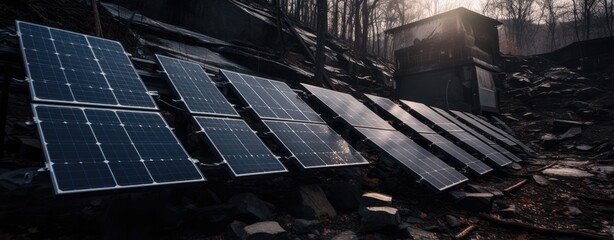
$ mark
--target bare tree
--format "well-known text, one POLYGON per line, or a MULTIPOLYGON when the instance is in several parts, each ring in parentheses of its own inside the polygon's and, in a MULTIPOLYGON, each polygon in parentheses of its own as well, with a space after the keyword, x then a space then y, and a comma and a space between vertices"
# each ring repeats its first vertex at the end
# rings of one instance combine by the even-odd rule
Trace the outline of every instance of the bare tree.
POLYGON ((325 58, 325 49, 326 35, 328 31, 327 0, 317 0, 317 42, 315 60, 315 75, 316 81, 321 82, 325 82, 324 70, 325 58))

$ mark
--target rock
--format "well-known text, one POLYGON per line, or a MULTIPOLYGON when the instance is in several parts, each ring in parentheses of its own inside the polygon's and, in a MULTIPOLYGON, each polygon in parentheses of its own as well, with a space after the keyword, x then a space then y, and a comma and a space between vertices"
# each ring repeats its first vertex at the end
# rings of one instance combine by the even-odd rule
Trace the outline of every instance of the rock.
POLYGON ((533 175, 533 178, 538 185, 545 186, 549 185, 549 181, 547 179, 540 175, 533 175))
POLYGON ((582 88, 577 90, 576 94, 577 98, 581 100, 585 100, 592 99, 601 94, 605 92, 603 90, 592 87, 585 87, 587 88, 582 88))
POLYGON ((458 218, 454 216, 450 215, 445 215, 446 221, 450 227, 457 227, 462 226, 462 224, 458 218))
POLYGON ((508 77, 508 81, 507 81, 510 86, 517 87, 526 87, 530 85, 531 83, 531 81, 527 78, 525 74, 521 73, 515 73, 508 77))
POLYGON ((334 217, 337 215, 335 210, 331 204, 328 200, 323 190, 317 185, 308 185, 306 186, 301 186, 299 189, 300 196, 302 201, 302 205, 303 205, 312 209, 317 217, 322 217, 326 215, 330 217, 334 217))
POLYGON ((417 217, 411 216, 404 219, 404 221, 408 223, 415 224, 422 224, 426 223, 426 222, 419 218, 417 217))
POLYGON ((245 223, 238 221, 234 221, 227 226, 226 235, 231 239, 240 239, 243 235, 244 237, 245 233, 244 229, 247 225, 245 223))
POLYGON ((594 175, 588 172, 581 170, 573 168, 550 168, 542 171, 543 174, 556 176, 567 177, 572 177, 581 178, 590 177, 594 176, 594 175))
POLYGON ((584 144, 580 144, 582 145, 579 145, 575 147, 577 149, 575 150, 584 151, 589 151, 593 149, 593 147, 589 145, 584 144))
POLYGON ((564 133, 559 136, 558 139, 561 140, 565 140, 578 137, 582 135, 582 128, 580 127, 572 127, 564 133))
POLYGON ((328 199, 333 206, 338 210, 354 210, 359 208, 360 204, 360 193, 358 187, 350 183, 345 182, 341 182, 330 185, 327 194, 328 199))
POLYGON ((570 206, 565 213, 566 215, 573 216, 577 216, 583 214, 583 212, 579 209, 576 207, 570 206))
POLYGON ((542 148, 545 150, 554 150, 558 148, 559 146, 559 142, 560 142, 557 136, 549 133, 544 135, 541 138, 542 144, 542 148))
POLYGON ((361 229, 364 231, 374 231, 381 230, 387 228, 393 229, 397 229, 397 227, 400 223, 400 216, 396 208, 388 207, 366 207, 361 214, 361 229))
POLYGON ((567 120, 556 119, 552 121, 553 131, 558 132, 562 132, 574 127, 580 127, 580 128, 584 126, 584 124, 583 122, 567 120))
POLYGON ((524 118, 529 119, 536 119, 537 117, 534 113, 530 112, 526 112, 528 113, 524 113, 523 116, 524 118))
POLYGON ((407 230, 412 239, 419 240, 437 240, 440 238, 434 233, 425 231, 416 227, 408 227, 407 230))
POLYGON ((371 192, 369 193, 364 193, 361 198, 360 206, 361 210, 368 207, 377 207, 375 206, 384 207, 388 207, 392 206, 392 197, 384 194, 371 192))
POLYGON ((344 231, 337 235, 332 238, 331 240, 358 240, 358 238, 355 232, 351 231, 344 231))
POLYGON ((454 191, 450 192, 456 200, 455 205, 457 208, 472 211, 491 210, 492 200, 494 196, 492 193, 471 193, 463 192, 454 191))
POLYGON ((260 199, 252 193, 244 193, 231 197, 228 202, 235 205, 235 211, 236 215, 250 215, 254 217, 259 221, 273 220, 275 216, 273 205, 260 199))
POLYGON ((296 219, 293 226, 293 232, 297 234, 305 234, 309 233, 313 230, 321 225, 321 222, 317 220, 296 219))
POLYGON ((511 218, 516 216, 516 209, 515 205, 512 204, 508 207, 499 211, 499 214, 503 217, 507 218, 511 218))
POLYGON ((247 240, 258 240, 263 239, 261 240, 276 239, 288 239, 286 232, 277 222, 273 221, 266 221, 264 222, 260 222, 249 225, 243 228, 244 232, 242 239, 247 240))

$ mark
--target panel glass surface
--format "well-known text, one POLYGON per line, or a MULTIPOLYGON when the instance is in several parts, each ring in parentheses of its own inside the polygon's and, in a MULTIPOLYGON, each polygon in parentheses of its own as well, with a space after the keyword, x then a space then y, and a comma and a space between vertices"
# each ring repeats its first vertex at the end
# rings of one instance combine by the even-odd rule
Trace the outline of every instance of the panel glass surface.
POLYGON ((204 181, 203 177, 191 159, 176 138, 159 113, 71 107, 33 104, 33 108, 46 158, 49 164, 55 189, 58 194, 114 189, 186 182, 204 181))
POLYGON ((314 168, 340 166, 357 165, 368 164, 368 161, 357 151, 327 125, 319 124, 291 122, 283 122, 266 120, 264 122, 267 127, 290 153, 297 159, 303 168, 314 168))
POLYGON ((491 163, 501 167, 512 163, 512 161, 506 157, 490 146, 478 139, 472 135, 466 132, 452 132, 450 135, 455 139, 462 143, 468 148, 473 150, 483 156, 484 156, 486 161, 490 161, 491 163))
POLYGON ((358 131, 381 150, 385 152, 398 162, 422 181, 423 179, 428 184, 437 190, 442 191, 464 182, 468 180, 465 176, 448 165, 432 154, 415 143, 410 139, 401 133, 396 131, 363 128, 357 127, 358 131))
POLYGON ((288 171, 277 158, 266 146, 243 120, 239 119, 232 119, 194 116, 195 119, 204 133, 209 143, 216 152, 228 165, 234 176, 239 177, 244 176, 286 172, 288 171))
POLYGON ((237 73, 225 70, 222 70, 222 74, 232 85, 242 98, 245 104, 252 108, 261 119, 271 119, 293 121, 309 122, 324 123, 323 119, 314 111, 286 84, 282 82, 237 73))
POLYGON ((483 175, 493 170, 487 165, 467 152, 445 138, 438 134, 419 134, 426 139, 437 148, 444 152, 448 156, 462 166, 467 170, 477 175, 483 175))
POLYGON ((399 100, 404 104, 410 108, 417 113, 424 117, 428 121, 442 129, 447 132, 460 131, 464 131, 454 124, 449 122, 449 121, 442 117, 427 106, 421 103, 414 102, 405 100, 399 100))
POLYGON ((348 94, 335 91, 306 84, 302 84, 307 90, 326 106, 352 126, 357 127, 365 127, 383 129, 394 130, 394 128, 384 120, 355 98, 348 94))
POLYGON ((171 84, 181 98, 181 100, 186 106, 190 113, 197 114, 206 114, 232 116, 239 116, 239 115, 198 63, 157 55, 156 56, 159 62, 166 74, 171 84))
POLYGON ((517 144, 500 134, 483 125, 470 116, 466 115, 462 112, 452 110, 451 112, 463 120, 468 124, 473 126, 473 127, 478 129, 485 134, 490 136, 495 139, 496 139, 506 145, 511 146, 517 146, 517 144))
POLYGON ((18 21, 17 26, 33 100, 40 101, 130 107, 148 109, 158 109, 152 99, 121 45, 117 42, 44 26, 18 21))
POLYGON ((394 117, 400 120, 404 124, 411 128, 414 131, 420 133, 437 133, 425 124, 421 122, 403 109, 398 105, 392 101, 386 98, 381 97, 367 94, 364 94, 379 107, 388 112, 394 117))
POLYGON ((494 131, 509 139, 515 143, 519 146, 525 151, 530 154, 535 154, 535 151, 510 134, 503 130, 493 125, 489 122, 484 120, 477 116, 470 113, 463 113, 465 114, 470 117, 471 117, 480 123, 484 126, 489 128, 494 131))

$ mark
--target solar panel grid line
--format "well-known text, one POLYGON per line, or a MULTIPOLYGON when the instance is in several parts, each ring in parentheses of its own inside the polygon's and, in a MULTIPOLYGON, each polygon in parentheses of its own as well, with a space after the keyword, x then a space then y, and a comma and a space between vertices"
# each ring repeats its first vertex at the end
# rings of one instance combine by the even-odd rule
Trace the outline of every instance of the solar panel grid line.
POLYGON ((33 111, 46 160, 49 164, 52 180, 56 194, 63 194, 150 186, 192 182, 200 182, 205 180, 185 150, 180 144, 160 114, 153 112, 118 110, 39 104, 32 104, 33 111), (134 129, 140 129, 144 132, 150 129, 155 133, 161 134, 158 143, 163 143, 169 150, 166 155, 155 159, 146 156, 148 150, 157 148, 154 144, 140 142, 135 139, 140 133, 134 129), (133 125, 125 114, 148 116, 153 121, 137 128, 129 128, 133 125), (157 175, 151 171, 156 170, 157 175), (155 166, 161 164, 166 166, 155 166))
POLYGON ((399 106, 399 105, 395 103, 389 99, 373 95, 365 94, 376 106, 388 115, 400 121, 400 122, 414 131, 418 133, 437 133, 425 124, 421 122, 399 106))
POLYGON ((419 134, 423 137, 429 141, 432 145, 439 149, 444 153, 451 159, 456 161, 459 164, 466 170, 476 175, 483 175, 493 170, 493 169, 484 163, 456 145, 438 134, 419 134))
POLYGON ((495 131, 503 136, 507 138, 515 143, 528 153, 531 154, 535 154, 535 151, 519 140, 515 137, 503 130, 495 126, 489 122, 475 115, 469 113, 465 113, 465 114, 479 122, 483 125, 490 129, 495 131))
POLYGON ((514 147, 518 145, 517 144, 509 139, 494 131, 483 125, 482 124, 471 117, 459 111, 451 110, 452 113, 458 117, 463 120, 468 124, 471 125, 482 133, 486 135, 490 136, 500 142, 510 147, 514 147))
POLYGON ((506 166, 512 163, 512 161, 495 149, 480 140, 465 132, 454 132, 449 134, 450 136, 466 147, 478 153, 485 158, 484 160, 488 161, 500 167, 506 166))
POLYGON ((308 169, 347 166, 364 165, 370 163, 355 150, 343 139, 328 126, 323 124, 291 122, 284 121, 264 120, 263 122, 278 141, 279 144, 298 161, 302 168, 308 169), (324 136, 328 136, 327 139, 323 139, 324 136))
POLYGON ((327 109, 337 115, 348 124, 354 127, 363 127, 380 129, 395 130, 390 124, 372 111, 365 105, 349 94, 314 86, 306 84, 300 84, 308 91, 327 109))
POLYGON ((444 118, 435 112, 426 105, 421 103, 404 100, 400 100, 400 102, 424 118, 428 122, 441 129, 447 132, 464 131, 454 124, 449 122, 444 118))
POLYGON ((306 119, 318 119, 315 121, 310 122, 319 122, 324 123, 324 120, 303 101, 298 94, 293 91, 289 86, 282 82, 278 82, 269 80, 273 86, 282 94, 287 101, 289 103, 295 108, 299 110, 301 115, 306 119), (298 100, 291 100, 296 99, 298 100))
POLYGON ((219 90, 215 84, 204 71, 198 63, 159 55, 155 55, 161 67, 165 72, 175 94, 180 97, 180 101, 183 103, 190 113, 194 114, 198 114, 222 116, 239 117, 239 115, 233 107, 219 90))
POLYGON ((20 21, 16 22, 21 48, 27 75, 30 82, 31 95, 34 101, 70 104, 82 104, 86 105, 157 110, 155 103, 147 91, 144 84, 138 75, 120 43, 113 41, 50 27, 20 21), (110 53, 111 47, 119 49, 111 55, 104 55, 105 51, 110 53), (108 48, 104 49, 95 46, 99 43, 106 43, 108 48), (125 74, 115 74, 115 69, 123 69, 125 74), (115 57, 114 61, 106 61, 111 56, 115 57), (129 75, 133 78, 127 78, 123 75, 129 75), (120 66, 119 62, 124 62, 120 66))
POLYGON ((414 177, 419 178, 418 182, 427 182, 433 188, 439 191, 443 191, 469 180, 453 168, 446 164, 438 158, 418 145, 401 133, 396 131, 358 127, 354 129, 359 132, 366 140, 374 145, 381 151, 387 154, 390 158, 394 159, 410 172, 414 177))
POLYGON ((221 158, 235 177, 246 177, 267 174, 284 173, 289 171, 286 168, 264 143, 257 136, 255 132, 241 119, 226 118, 205 116, 192 116, 200 128, 204 136, 208 143, 213 149, 215 154, 221 158), (236 146, 238 142, 241 146, 236 146), (228 148, 223 147, 232 147, 232 149, 228 148))

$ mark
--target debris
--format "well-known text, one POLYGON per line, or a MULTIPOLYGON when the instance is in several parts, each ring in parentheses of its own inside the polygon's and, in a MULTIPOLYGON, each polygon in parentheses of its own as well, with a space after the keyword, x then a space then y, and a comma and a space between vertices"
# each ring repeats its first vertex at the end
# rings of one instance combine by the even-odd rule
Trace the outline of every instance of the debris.
POLYGON ((458 239, 457 240, 465 238, 468 234, 470 234, 476 227, 477 229, 477 225, 473 224, 464 229, 460 232, 454 236, 454 239, 458 239))
POLYGON ((396 208, 388 207, 366 207, 361 213, 361 229, 364 231, 372 231, 381 230, 387 228, 393 229, 391 228, 397 229, 397 227, 400 223, 400 216, 396 208))
POLYGON ((317 227, 321 225, 321 222, 317 220, 296 219, 295 221, 292 229, 294 233, 299 234, 305 234, 309 233, 317 227))
POLYGON ((538 185, 545 186, 549 185, 550 182, 547 179, 540 175, 533 175, 533 178, 538 185))
POLYGON ((274 216, 274 206, 271 204, 260 199, 252 193, 244 193, 231 197, 228 202, 235 205, 235 215, 250 215, 260 221, 273 220, 274 216))
POLYGON ((567 177, 572 177, 579 178, 590 177, 594 176, 594 175, 588 172, 581 170, 573 168, 549 168, 551 169, 546 169, 542 171, 543 174, 556 176, 567 177))
POLYGON ((332 240, 358 240, 358 238, 355 232, 351 231, 347 230, 349 231, 346 231, 342 232, 331 239, 332 240))
POLYGON ((330 217, 335 217, 337 214, 335 210, 331 204, 328 200, 323 190, 317 185, 309 185, 305 186, 301 186, 299 190, 303 205, 312 209, 317 217, 322 217, 326 215, 330 217))
POLYGON ((436 234, 431 232, 425 231, 416 227, 412 226, 412 227, 407 228, 407 231, 412 238, 412 239, 421 240, 438 240, 439 238, 436 234))
POLYGON ((603 90, 592 87, 585 87, 587 88, 582 88, 577 90, 576 95, 579 98, 577 99, 585 100, 592 99, 604 92, 603 90))
POLYGON ((589 151, 593 149, 593 147, 589 145, 583 144, 576 146, 575 148, 580 151, 589 151))
POLYGON ((546 134, 541 137, 542 143, 542 148, 545 150, 553 150, 559 147, 559 142, 560 142, 557 136, 553 134, 547 133, 549 134, 546 134))
POLYGON ((511 218, 516 216, 516 208, 514 204, 510 204, 508 207, 503 209, 499 211, 499 214, 503 217, 507 218, 511 218))
POLYGON ((366 193, 362 195, 360 205, 360 209, 361 213, 368 207, 374 207, 378 206, 383 207, 388 207, 392 206, 392 197, 384 194, 371 192, 370 193, 366 193))
POLYGON ((555 161, 555 162, 549 164, 545 166, 532 170, 528 171, 531 172, 538 172, 548 168, 552 167, 558 163, 558 162, 555 161))
POLYGON ((565 210, 565 215, 573 216, 577 216, 582 214, 582 211, 576 207, 570 206, 566 212, 565 210))
POLYGON ((455 206, 460 209, 471 211, 478 211, 491 209, 492 201, 494 195, 491 193, 472 193, 453 191, 449 193, 456 199, 455 206))
POLYGON ((445 217, 446 221, 450 227, 457 227, 462 226, 462 224, 458 218, 454 216, 450 215, 446 215, 445 217))
POLYGON ((264 222, 260 222, 249 225, 244 228, 244 234, 241 239, 248 240, 258 240, 263 239, 261 240, 276 239, 287 239, 286 231, 275 221, 266 221, 264 222))
POLYGON ((582 128, 580 127, 572 127, 564 133, 559 136, 558 139, 561 140, 565 140, 574 138, 578 137, 582 135, 582 128))
POLYGON ((244 223, 236 220, 234 221, 228 225, 226 232, 226 234, 230 237, 228 238, 236 239, 240 239, 243 235, 244 237, 245 233, 244 229, 247 225, 244 223))
POLYGON ((502 192, 506 193, 510 193, 517 190, 529 181, 526 179, 524 179, 511 186, 504 189, 502 192))
POLYGON ((341 182, 330 185, 327 192, 327 197, 331 204, 338 210, 354 210, 359 208, 360 204, 360 194, 359 190, 356 185, 350 183, 344 182, 341 182))
POLYGON ((555 119, 552 123, 553 131, 558 132, 562 132, 568 129, 576 127, 580 127, 580 128, 584 126, 584 124, 583 122, 567 120, 555 119))

